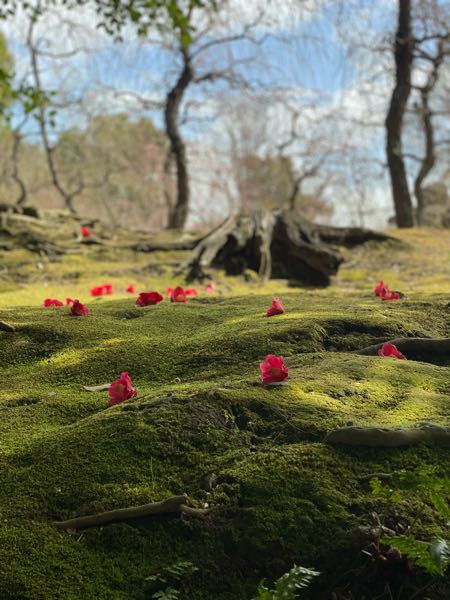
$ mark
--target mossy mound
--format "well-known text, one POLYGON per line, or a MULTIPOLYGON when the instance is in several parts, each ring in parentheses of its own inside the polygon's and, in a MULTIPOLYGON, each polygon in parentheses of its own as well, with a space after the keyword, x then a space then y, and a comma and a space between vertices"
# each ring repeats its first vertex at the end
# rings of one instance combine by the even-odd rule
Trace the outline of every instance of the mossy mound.
POLYGON ((359 356, 344 351, 397 335, 440 335, 447 324, 447 310, 430 297, 427 309, 410 301, 387 306, 371 298, 334 299, 332 310, 329 298, 309 292, 283 294, 287 314, 269 319, 263 314, 272 297, 263 295, 191 301, 186 305, 163 304, 138 310, 127 300, 96 303, 87 319, 69 317, 67 308, 18 308, 0 314, 18 326, 15 334, 2 333, 0 357, 5 385, 1 401, 1 598, 48 598, 56 593, 65 598, 146 598, 152 589, 145 577, 181 559, 193 561, 201 570, 189 582, 189 598, 249 598, 259 577, 278 574, 295 561, 333 573, 335 554, 351 547, 347 534, 370 510, 373 501, 357 475, 426 463, 444 469, 449 460, 444 451, 420 448, 386 451, 330 448, 321 443, 326 431, 349 422, 365 425, 414 425, 425 420, 446 424, 449 414, 448 367, 359 356), (208 499, 213 511, 203 522, 164 520, 86 531, 79 540, 51 526, 55 519, 153 501, 186 491, 197 502, 207 499, 203 478, 214 471, 218 481, 208 499), (140 398, 107 410, 105 394, 83 392, 81 386, 110 382, 122 370, 129 370, 140 398), (283 388, 267 390, 258 385, 258 363, 269 351, 283 355, 290 370, 290 383, 283 388))
MULTIPOLYGON (((100 249, 45 265, 44 276, 21 290, 13 279, 5 283, 0 293, 0 318, 17 326, 15 333, 0 332, 0 358, 3 386, 0 403, 0 599, 147 599, 158 589, 150 577, 181 560, 191 562, 200 570, 177 583, 181 598, 192 600, 243 600, 252 598, 261 577, 277 577, 296 562, 322 571, 314 597, 327 598, 329 589, 347 567, 357 564, 360 549, 351 532, 380 505, 360 477, 372 473, 429 466, 442 474, 450 472, 448 450, 433 448, 375 449, 332 447, 322 443, 328 430, 345 425, 414 426, 424 421, 448 425, 450 410, 450 365, 355 355, 351 351, 395 336, 448 337, 449 314, 444 293, 413 292, 407 299, 386 304, 371 295, 371 284, 365 292, 351 288, 345 270, 342 285, 325 291, 293 290, 278 281, 261 286, 218 277, 218 294, 191 300, 185 305, 164 303, 140 309, 126 293, 90 302, 88 318, 70 317, 67 308, 38 308, 44 296, 87 298, 88 285, 99 284, 117 265, 124 272, 111 278, 121 290, 137 272, 144 289, 161 288, 172 281, 170 272, 145 279, 147 258, 138 257, 130 269, 128 253, 110 249, 100 249), (72 536, 55 528, 52 521, 159 500, 186 492, 195 505, 208 501, 212 511, 205 519, 158 518, 88 530, 72 536), (138 391, 138 398, 107 409, 107 393, 87 393, 81 386, 108 383, 126 369, 138 391), (268 352, 283 355, 290 374, 288 385, 268 390, 260 387, 258 364, 268 352), (264 314, 274 294, 282 295, 287 313, 268 319, 264 314), (80 269, 81 276, 74 279, 67 275, 80 269)), ((396 509, 406 524, 416 518, 421 497, 411 497, 396 509)), ((419 527, 427 535, 439 531, 440 521, 432 509, 423 511, 419 527)), ((9 265, 18 264, 18 253, 9 255, 9 265)), ((18 269, 34 269, 30 261, 18 269)))

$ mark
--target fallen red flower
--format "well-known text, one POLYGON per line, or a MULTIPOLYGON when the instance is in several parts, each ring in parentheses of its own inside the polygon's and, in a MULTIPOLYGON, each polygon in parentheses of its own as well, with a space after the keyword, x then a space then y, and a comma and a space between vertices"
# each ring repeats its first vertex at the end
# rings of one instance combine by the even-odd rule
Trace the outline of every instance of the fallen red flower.
POLYGON ((262 384, 265 385, 281 382, 288 378, 288 368, 284 366, 284 360, 282 356, 271 355, 267 355, 262 363, 260 363, 260 379, 262 384))
POLYGON ((380 298, 384 301, 395 300, 401 299, 403 296, 402 292, 386 290, 388 291, 380 298))
POLYGON ((89 311, 86 305, 80 303, 78 299, 75 299, 71 307, 71 315, 76 316, 87 316, 89 311))
POLYGON ((376 283, 376 284, 374 288, 374 294, 379 297, 383 297, 389 290, 388 291, 388 286, 384 284, 385 283, 381 280, 376 283))
POLYGON ((186 288, 184 291, 185 295, 188 296, 197 296, 198 294, 198 292, 196 288, 186 288))
POLYGON ((271 305, 267 310, 266 315, 269 317, 275 315, 282 314, 286 311, 282 302, 279 298, 274 298, 271 305))
POLYGON ((136 301, 137 306, 144 306, 155 305, 163 300, 163 296, 157 292, 151 291, 153 292, 141 292, 138 297, 136 301))
POLYGON ((184 303, 186 302, 186 294, 182 287, 178 286, 173 291, 170 298, 172 303, 173 302, 184 303))
POLYGON ((128 372, 121 372, 120 378, 111 383, 109 390, 109 396, 108 407, 113 406, 131 398, 137 395, 136 389, 132 386, 130 378, 128 372))
POLYGON ((93 235, 89 228, 86 226, 82 226, 80 229, 80 230, 82 237, 89 238, 93 235))
POLYGON ((43 306, 46 307, 57 306, 55 307, 63 306, 63 302, 57 299, 46 298, 45 300, 44 298, 43 306))
POLYGON ((171 298, 172 294, 174 290, 174 288, 172 287, 167 287, 165 293, 166 297, 171 298))
POLYGON ((388 342, 387 342, 382 345, 382 346, 378 351, 378 355, 382 357, 394 357, 399 359, 406 360, 406 357, 399 351, 395 345, 388 342))
POLYGON ((90 293, 93 296, 101 296, 104 294, 104 290, 103 286, 98 286, 91 288, 90 293))
POLYGON ((126 290, 129 293, 135 293, 136 291, 136 285, 134 284, 129 284, 126 290))
POLYGON ((213 294, 215 291, 215 285, 213 282, 209 282, 205 285, 205 289, 206 293, 211 294, 213 294))
POLYGON ((66 306, 67 305, 73 304, 74 300, 68 297, 67 297, 65 301, 66 302, 66 306))
POLYGON ((113 289, 112 288, 112 284, 105 284, 91 288, 90 293, 93 296, 97 296, 108 295, 112 294, 113 289))

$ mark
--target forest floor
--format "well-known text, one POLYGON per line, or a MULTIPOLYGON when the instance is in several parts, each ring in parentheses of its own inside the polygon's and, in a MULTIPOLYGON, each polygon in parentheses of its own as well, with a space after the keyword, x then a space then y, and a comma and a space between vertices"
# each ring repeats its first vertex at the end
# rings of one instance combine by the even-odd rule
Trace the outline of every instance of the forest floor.
POLYGON ((170 587, 186 600, 244 600, 254 598, 260 579, 275 580, 295 563, 321 571, 311 593, 314 599, 392 598, 409 599, 423 585, 432 600, 445 597, 445 580, 432 581, 421 569, 405 567, 385 579, 361 550, 370 540, 361 540, 361 526, 371 528, 377 519, 396 532, 412 524, 417 538, 427 540, 442 533, 444 525, 424 492, 414 490, 395 502, 373 495, 368 482, 371 474, 420 469, 449 476, 449 449, 423 446, 391 449, 333 446, 323 443, 326 432, 344 425, 412 427, 424 422, 448 426, 450 413, 450 356, 406 361, 353 354, 353 350, 401 336, 448 338, 450 327, 450 232, 424 229, 392 232, 402 243, 369 244, 344 252, 346 261, 328 289, 293 288, 281 281, 258 282, 254 276, 235 278, 213 273, 216 293, 192 298, 185 304, 162 303, 144 308, 135 307, 135 296, 124 291, 133 282, 139 291, 157 290, 163 294, 167 285, 184 284, 172 275, 183 252, 136 253, 126 247, 138 236, 125 231, 103 245, 86 245, 76 241, 68 225, 44 234, 69 253, 40 254, 19 246, 9 234, 0 235, 0 319, 15 326, 15 333, 0 331, 0 362, 3 385, 0 400, 0 599, 148 599, 170 587), (210 505, 210 513, 204 518, 161 517, 74 532, 56 529, 52 521, 160 500, 187 492, 192 506, 210 505), (128 370, 139 397, 107 409, 107 392, 86 392, 82 388, 111 382, 128 370), (289 370, 288 384, 271 390, 259 384, 259 363, 269 353, 282 355, 289 370), (89 317, 73 318, 68 307, 42 308, 44 298, 78 298, 89 306, 89 317), (372 293, 378 278, 407 295, 401 301, 383 302, 372 293), (282 297, 286 313, 269 318, 264 314, 274 296, 282 297), (114 285, 111 297, 90 298, 89 288, 106 282, 114 285))

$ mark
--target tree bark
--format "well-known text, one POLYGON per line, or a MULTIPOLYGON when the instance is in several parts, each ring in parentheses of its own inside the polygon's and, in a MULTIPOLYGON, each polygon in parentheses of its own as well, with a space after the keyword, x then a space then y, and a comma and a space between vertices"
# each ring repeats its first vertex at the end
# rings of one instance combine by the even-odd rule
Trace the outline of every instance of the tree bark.
POLYGON ((411 74, 413 58, 413 43, 411 27, 411 0, 399 0, 398 26, 396 34, 394 54, 396 67, 394 88, 387 117, 385 122, 387 135, 386 140, 386 150, 394 203, 397 227, 407 228, 414 226, 412 203, 408 185, 406 170, 402 152, 402 134, 404 114, 411 89, 411 74))
POLYGON ((423 188, 423 182, 435 165, 435 147, 434 132, 432 118, 432 112, 429 103, 429 97, 435 86, 438 80, 439 70, 445 55, 444 40, 439 40, 437 47, 437 52, 435 56, 432 60, 432 70, 425 85, 419 88, 420 93, 421 105, 419 109, 425 138, 425 153, 421 163, 419 171, 416 176, 414 184, 414 190, 417 201, 417 221, 420 226, 423 222, 423 218, 425 206, 423 188))
POLYGON ((423 182, 429 173, 433 168, 435 163, 433 127, 431 117, 431 112, 428 99, 428 91, 426 88, 421 91, 421 111, 422 121, 425 137, 425 155, 423 159, 418 173, 414 182, 414 191, 417 202, 417 224, 422 226, 425 206, 423 186, 423 182))
POLYGON ((176 167, 177 189, 177 197, 175 205, 171 208, 169 216, 168 225, 168 229, 183 229, 186 222, 188 212, 190 195, 188 170, 187 169, 186 147, 179 129, 179 112, 181 103, 185 92, 192 81, 194 74, 190 57, 187 50, 183 48, 182 52, 184 64, 182 72, 175 85, 166 97, 165 118, 165 125, 166 133, 170 141, 170 150, 175 160, 176 167))

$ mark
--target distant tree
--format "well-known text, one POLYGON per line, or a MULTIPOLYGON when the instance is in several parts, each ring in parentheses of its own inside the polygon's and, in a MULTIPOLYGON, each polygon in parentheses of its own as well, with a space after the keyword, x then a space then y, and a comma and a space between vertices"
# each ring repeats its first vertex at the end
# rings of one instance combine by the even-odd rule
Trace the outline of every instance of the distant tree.
POLYGON ((395 83, 386 120, 386 150, 397 224, 398 228, 412 227, 414 223, 411 197, 409 190, 406 170, 402 148, 402 134, 404 117, 411 89, 411 77, 414 47, 413 42, 411 12, 411 0, 398 0, 398 21, 394 44, 395 72, 395 83))
POLYGON ((9 50, 5 36, 0 31, 0 114, 4 115, 5 110, 10 105, 13 100, 13 91, 11 85, 11 78, 13 74, 14 66, 14 60, 9 50))
POLYGON ((77 190, 77 203, 86 212, 93 213, 92 198, 96 198, 97 215, 101 214, 115 226, 125 221, 131 227, 158 229, 164 227, 166 219, 166 208, 164 196, 163 168, 167 147, 166 136, 147 117, 132 121, 125 113, 94 117, 85 130, 72 129, 64 132, 60 135, 54 157, 56 166, 64 185, 77 190))

